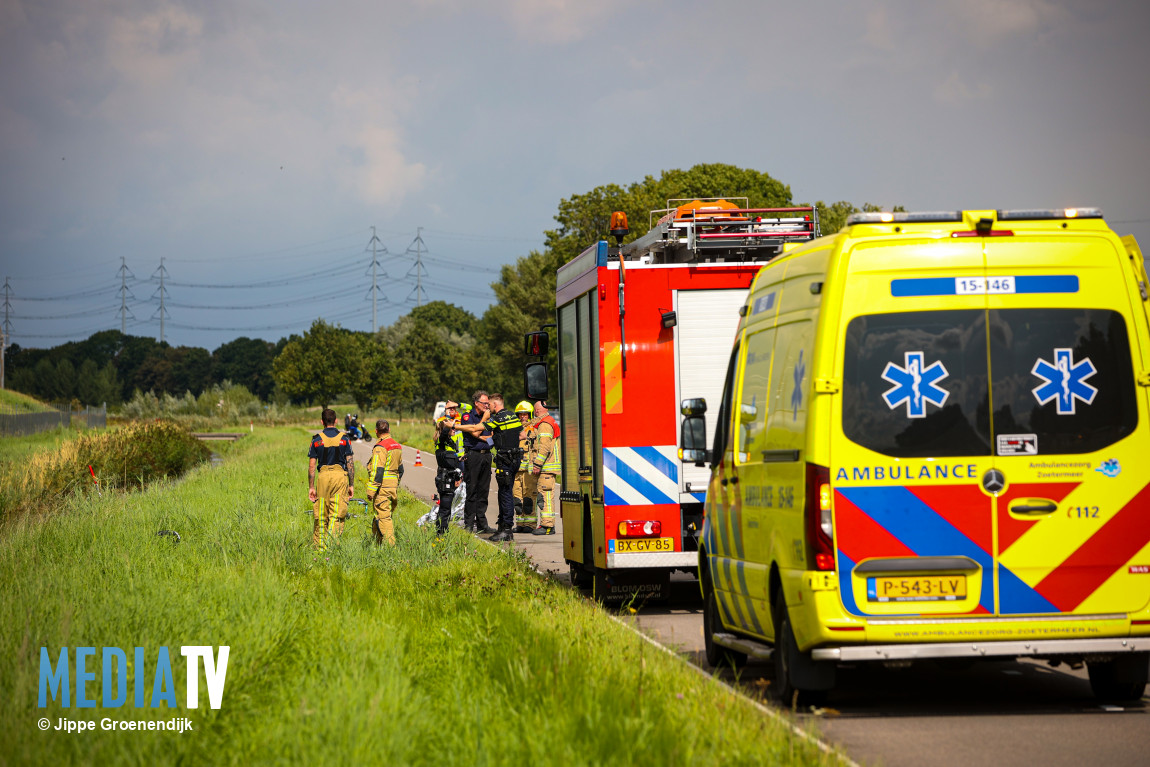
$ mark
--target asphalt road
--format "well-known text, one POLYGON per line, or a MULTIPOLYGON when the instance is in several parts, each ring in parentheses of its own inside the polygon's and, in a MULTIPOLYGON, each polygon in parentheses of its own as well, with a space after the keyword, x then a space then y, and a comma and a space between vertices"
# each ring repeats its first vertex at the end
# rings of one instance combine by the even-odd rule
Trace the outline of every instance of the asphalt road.
MULTIPOLYGON (((1126 707, 1100 706, 1092 699, 1085 669, 1051 668, 1043 662, 977 662, 966 666, 923 663, 897 670, 871 664, 840 668, 838 683, 823 711, 797 713, 798 724, 840 748, 861 764, 895 767, 927 765, 971 767, 985 765, 1059 767, 1063 765, 1143 766, 1150 764, 1150 698, 1126 707)), ((675 575, 667 603, 619 616, 665 645, 672 647, 696 664, 707 668, 703 652, 702 609, 695 579, 675 575)), ((540 569, 569 584, 568 568, 563 560, 561 528, 555 536, 516 535, 514 545, 523 548, 540 569)), ((718 675, 744 689, 749 695, 763 700, 774 677, 770 664, 751 662, 737 675, 724 669, 718 675)), ((414 467, 415 450, 404 447, 406 471, 402 485, 418 496, 429 500, 434 492, 434 456, 423 456, 424 467, 414 467)), ((371 451, 368 443, 355 443, 356 456, 361 465, 371 451)), ((488 523, 494 525, 496 504, 493 482, 488 511, 488 523)))

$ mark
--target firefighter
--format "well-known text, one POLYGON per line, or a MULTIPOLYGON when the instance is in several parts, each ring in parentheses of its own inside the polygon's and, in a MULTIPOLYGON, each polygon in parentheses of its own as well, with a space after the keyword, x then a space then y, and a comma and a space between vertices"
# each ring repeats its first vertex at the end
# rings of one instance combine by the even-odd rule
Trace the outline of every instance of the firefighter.
POLYGON ((385 540, 390 545, 395 545, 393 516, 397 505, 397 495, 399 483, 403 473, 402 458, 402 446, 391 437, 388 420, 380 419, 376 422, 377 443, 373 447, 368 466, 367 494, 373 505, 375 517, 371 526, 375 543, 380 546, 385 540))
POLYGON ((325 539, 334 517, 334 530, 337 538, 342 533, 346 512, 347 501, 354 495, 354 461, 350 443, 345 433, 338 430, 335 426, 337 414, 328 407, 321 412, 322 431, 312 436, 309 454, 308 481, 309 485, 308 498, 314 504, 313 545, 320 551, 325 550, 325 539))
POLYGON ((467 494, 464 515, 465 528, 478 533, 492 533, 496 531, 487 525, 486 514, 491 475, 491 443, 487 440, 490 433, 488 426, 490 399, 486 391, 477 390, 472 397, 474 407, 461 418, 458 428, 463 434, 463 443, 465 450, 464 473, 467 494))
POLYGON ((539 514, 539 526, 533 531, 535 535, 554 535, 555 517, 553 503, 553 493, 556 477, 560 471, 559 438, 560 428, 548 411, 546 402, 540 401, 535 404, 535 424, 536 434, 532 458, 533 494, 539 514))
POLYGON ((437 463, 436 488, 439 498, 439 510, 436 526, 437 535, 442 537, 446 532, 450 519, 454 496, 462 475, 462 458, 463 454, 462 435, 456 428, 457 403, 448 400, 445 407, 445 414, 437 423, 437 431, 435 445, 435 454, 437 463))
POLYGON ((491 429, 495 454, 495 468, 498 504, 498 528, 496 533, 488 539, 494 542, 513 541, 514 507, 513 485, 520 463, 522 454, 519 445, 519 439, 523 426, 519 418, 513 413, 505 408, 501 395, 493 394, 490 397, 491 407, 495 411, 487 421, 487 426, 491 429))
POLYGON ((535 434, 532 422, 533 414, 533 405, 525 400, 516 405, 515 412, 523 427, 520 433, 519 446, 521 453, 520 464, 516 473, 513 488, 515 516, 514 533, 532 533, 536 524, 534 496, 527 488, 529 478, 532 476, 530 472, 530 460, 535 434))

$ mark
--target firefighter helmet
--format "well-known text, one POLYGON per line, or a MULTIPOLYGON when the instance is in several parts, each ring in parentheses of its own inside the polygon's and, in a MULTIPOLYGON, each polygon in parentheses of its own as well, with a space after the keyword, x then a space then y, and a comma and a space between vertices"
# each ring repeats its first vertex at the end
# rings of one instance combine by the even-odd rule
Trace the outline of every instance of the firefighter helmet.
POLYGON ((525 413, 532 414, 534 410, 533 406, 529 401, 525 400, 518 403, 515 409, 515 413, 525 413))

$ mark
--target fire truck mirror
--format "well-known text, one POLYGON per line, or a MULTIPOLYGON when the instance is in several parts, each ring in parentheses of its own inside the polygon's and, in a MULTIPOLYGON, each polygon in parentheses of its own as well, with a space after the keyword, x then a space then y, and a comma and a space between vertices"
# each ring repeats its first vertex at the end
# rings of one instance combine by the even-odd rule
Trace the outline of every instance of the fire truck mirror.
POLYGON ((707 407, 706 402, 704 398, 694 398, 690 399, 684 399, 681 403, 681 415, 688 416, 698 416, 705 415, 707 407))
POLYGON ((548 396, 548 374, 546 362, 532 362, 525 365, 525 391, 527 399, 538 400, 546 400, 548 396))
POLYGON ((683 420, 681 426, 680 444, 681 448, 679 452, 680 460, 685 463, 692 462, 700 465, 708 460, 706 445, 706 421, 702 415, 688 415, 683 420))
POLYGON ((525 334, 525 354, 530 357, 543 357, 547 355, 549 348, 549 334, 545 331, 538 331, 525 334))

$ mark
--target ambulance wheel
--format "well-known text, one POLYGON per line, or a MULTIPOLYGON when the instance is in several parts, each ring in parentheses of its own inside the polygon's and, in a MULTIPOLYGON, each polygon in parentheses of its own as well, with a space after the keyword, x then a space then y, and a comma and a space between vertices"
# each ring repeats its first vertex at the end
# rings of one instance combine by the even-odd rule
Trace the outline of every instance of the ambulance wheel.
POLYGON ((1138 700, 1142 698, 1148 679, 1150 668, 1150 653, 1141 652, 1123 655, 1104 662, 1087 662, 1089 679, 1094 696, 1100 700, 1113 702, 1138 700))
POLYGON ((712 637, 714 633, 723 629, 718 613, 717 600, 714 590, 709 583, 705 583, 706 590, 704 600, 704 632, 705 654, 708 665, 715 669, 724 666, 742 667, 747 661, 747 655, 724 647, 715 643, 712 637))
POLYGON ((788 612, 784 606, 778 606, 776 613, 776 641, 772 658, 774 665, 775 676, 773 688, 781 703, 797 709, 823 705, 834 683, 835 667, 830 663, 813 661, 808 653, 800 653, 792 629, 788 612))

